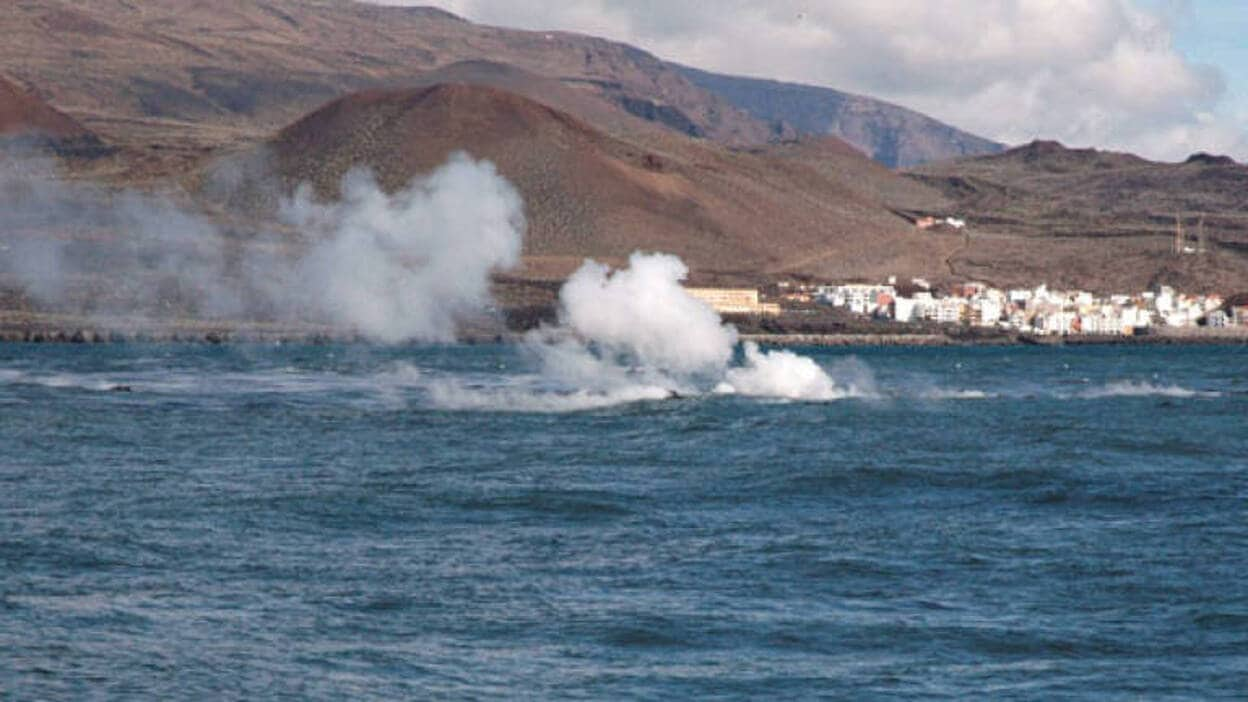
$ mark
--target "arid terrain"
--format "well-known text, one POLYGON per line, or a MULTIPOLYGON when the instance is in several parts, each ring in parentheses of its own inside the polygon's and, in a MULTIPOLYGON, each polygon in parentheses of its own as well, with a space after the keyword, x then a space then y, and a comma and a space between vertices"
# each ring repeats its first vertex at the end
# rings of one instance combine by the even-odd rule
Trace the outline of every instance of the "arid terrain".
MULTIPOLYGON (((150 193, 209 219, 223 234, 234 267, 259 245, 269 252, 299 246, 301 234, 274 221, 276 202, 307 181, 321 198, 333 199, 342 175, 355 166, 371 168, 390 191, 437 167, 455 150, 492 161, 523 196, 528 225, 522 266, 497 278, 505 303, 549 302, 554 285, 588 256, 619 264, 636 249, 675 253, 688 262, 694 282, 755 284, 785 278, 852 281, 923 276, 939 285, 973 279, 1004 286, 1046 283, 1105 292, 1134 291, 1165 283, 1190 291, 1241 292, 1248 286, 1248 167, 1204 154, 1177 165, 1041 142, 997 153, 1001 146, 899 107, 835 91, 696 72, 617 42, 560 32, 529 32, 478 25, 436 9, 384 7, 345 0, 237 0, 209 7, 189 1, 34 0, 13 5, 0 19, 0 125, 10 165, 36 152, 66 182, 89 185, 92 199, 150 193), (914 221, 924 215, 965 217, 967 230, 919 229, 914 221), (280 233, 286 241, 255 237, 259 230, 280 233), (1176 220, 1184 242, 1175 253, 1176 220)), ((101 262, 94 273, 74 282, 80 300, 97 300, 127 288, 108 276, 131 278, 141 273, 109 269, 110 252, 135 246, 124 226, 23 223, 0 233, 0 241, 72 240, 80 255, 101 262)), ((29 311, 34 303, 2 265, 3 306, 29 311)), ((181 298, 174 294, 166 307, 175 314, 181 298)))
POLYGON ((636 249, 673 252, 685 259, 701 277, 760 279, 794 273, 830 278, 887 275, 887 271, 918 275, 929 272, 922 259, 943 256, 951 242, 917 233, 907 221, 889 211, 877 188, 862 188, 853 174, 870 172, 888 183, 902 180, 843 144, 836 153, 825 150, 827 160, 839 159, 840 167, 821 170, 804 159, 782 156, 785 147, 765 147, 755 152, 735 151, 674 135, 658 134, 637 141, 609 135, 576 117, 521 96, 482 86, 439 84, 428 88, 365 92, 334 102, 281 131, 271 144, 279 169, 288 183, 313 182, 328 198, 347 169, 364 164, 378 173, 384 187, 396 188, 443 162, 453 150, 465 149, 475 157, 490 159, 524 196, 529 225, 526 252, 539 259, 564 259, 571 267, 590 256, 619 261, 636 249))
POLYGON ((104 154, 107 150, 98 137, 73 118, 56 109, 41 99, 0 76, 0 140, 10 141, 10 148, 26 147, 36 151, 49 151, 58 155, 96 157, 104 154))
POLYGON ((1248 167, 1225 157, 1196 154, 1183 163, 1155 163, 1133 155, 1087 149, 1069 149, 1055 142, 1038 141, 997 155, 925 165, 907 172, 908 177, 937 189, 952 201, 952 211, 970 220, 973 244, 952 259, 953 268, 963 275, 1008 283, 1045 279, 1053 285, 1083 286, 1106 292, 1141 290, 1163 284, 1194 292, 1232 292, 1248 289, 1248 167), (1180 253, 1174 253, 1178 233, 1180 253))
MULTIPOLYGON (((407 86, 422 74, 463 61, 489 61, 507 64, 592 95, 620 110, 684 134, 735 146, 760 144, 801 133, 838 135, 892 165, 995 150, 1000 147, 911 112, 864 97, 810 89, 824 100, 816 107, 774 101, 759 117, 751 114, 752 105, 736 100, 739 90, 711 91, 683 67, 670 64, 636 47, 564 32, 530 32, 477 25, 436 9, 385 7, 346 0, 238 0, 207 5, 186 0, 157 0, 139 3, 122 0, 41 0, 15 4, 0 19, 6 42, 0 48, 0 69, 21 81, 114 142, 182 149, 195 144, 216 145, 269 132, 333 97, 366 87, 407 86)), ((775 84, 774 88, 802 92, 803 87, 775 84)))
POLYGON ((328 100, 363 88, 406 85, 426 72, 466 60, 499 61, 557 81, 695 135, 735 144, 766 142, 769 127, 691 83, 661 61, 638 49, 591 37, 498 29, 476 25, 436 9, 386 7, 343 0, 254 0, 207 4, 178 0, 135 3, 122 0, 42 1, 14 5, 0 20, 6 42, 0 48, 0 68, 115 144, 172 149, 228 145, 243 139, 261 138, 328 100))
POLYGON ((778 135, 794 131, 804 134, 835 136, 853 145, 888 167, 907 167, 929 162, 996 153, 1005 149, 1003 145, 962 131, 912 110, 872 98, 819 87, 717 74, 681 66, 680 72, 696 85, 712 91, 757 118, 767 121, 778 135))

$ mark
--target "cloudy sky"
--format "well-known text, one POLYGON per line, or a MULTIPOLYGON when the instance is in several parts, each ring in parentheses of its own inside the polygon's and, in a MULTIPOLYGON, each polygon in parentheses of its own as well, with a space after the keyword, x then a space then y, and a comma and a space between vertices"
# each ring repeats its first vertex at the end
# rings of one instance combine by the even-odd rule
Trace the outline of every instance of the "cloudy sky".
POLYGON ((833 87, 891 100, 990 138, 1016 144, 1038 137, 1059 139, 1069 145, 1124 149, 1159 159, 1178 160, 1197 150, 1227 153, 1248 161, 1248 6, 1241 0, 574 0, 429 0, 407 4, 434 4, 478 22, 513 27, 577 31, 633 43, 664 58, 712 70, 833 87))

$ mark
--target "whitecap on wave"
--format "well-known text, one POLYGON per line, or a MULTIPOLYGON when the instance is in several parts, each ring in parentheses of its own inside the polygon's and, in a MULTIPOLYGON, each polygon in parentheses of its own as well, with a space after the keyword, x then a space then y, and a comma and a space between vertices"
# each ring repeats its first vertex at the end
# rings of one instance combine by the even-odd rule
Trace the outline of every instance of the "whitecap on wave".
POLYGON ((1221 393, 1214 391, 1204 391, 1191 389, 1175 385, 1157 385, 1144 381, 1116 381, 1078 393, 1074 396, 1083 399, 1098 399, 1120 397, 1151 397, 1155 396, 1177 398, 1214 397, 1220 397, 1221 393))
POLYGON ((921 392, 917 395, 920 399, 929 400, 965 400, 988 399, 999 397, 997 393, 993 393, 977 389, 957 389, 933 388, 921 392))
POLYGON ((631 385, 599 390, 581 388, 565 390, 537 387, 537 383, 521 379, 501 384, 487 385, 467 382, 456 378, 440 378, 431 381, 425 386, 430 404, 437 409, 466 411, 559 413, 585 411, 641 402, 666 400, 679 396, 673 390, 655 385, 631 385))
POLYGON ((0 371, 0 384, 38 386, 55 389, 71 389, 104 392, 129 390, 131 386, 94 374, 54 373, 40 374, 6 369, 0 371))

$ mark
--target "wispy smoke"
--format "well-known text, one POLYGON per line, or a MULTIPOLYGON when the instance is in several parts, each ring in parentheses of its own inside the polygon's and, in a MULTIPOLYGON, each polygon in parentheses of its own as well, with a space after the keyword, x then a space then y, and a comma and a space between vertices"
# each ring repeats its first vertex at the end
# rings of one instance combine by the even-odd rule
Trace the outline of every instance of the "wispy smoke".
MULTIPOLYGON (((297 242, 268 231, 235 232, 184 203, 185 196, 110 191, 95 185, 64 182, 48 162, 15 157, 0 160, 0 272, 43 308, 114 317, 159 317, 182 313, 208 319, 324 322, 382 342, 451 340, 458 320, 489 303, 489 272, 517 263, 525 225, 521 198, 491 165, 457 153, 442 167, 393 194, 383 192, 369 171, 355 170, 343 177, 341 201, 320 204, 305 186, 279 206, 281 220, 295 228, 297 242)), ((254 168, 232 186, 256 183, 254 168)), ((209 185, 232 185, 219 171, 209 185)))
POLYGON ((454 340, 457 320, 489 303, 489 275, 492 270, 510 268, 519 262, 524 225, 523 204, 518 192, 487 162, 475 162, 459 153, 431 175, 390 196, 380 189, 371 171, 349 171, 341 183, 342 200, 327 204, 314 202, 309 185, 302 187, 282 208, 283 218, 311 237, 315 243, 299 263, 296 276, 305 294, 321 299, 320 311, 330 323, 354 327, 371 338, 391 343, 404 340, 447 341, 454 340))
POLYGON ((142 316, 156 315, 193 302, 194 311, 206 317, 229 317, 242 311, 238 286, 225 284, 226 272, 225 248, 219 230, 204 218, 176 205, 172 198, 132 191, 111 191, 92 184, 61 181, 52 162, 36 158, 0 157, 0 273, 17 281, 27 294, 47 308, 100 314, 142 316))

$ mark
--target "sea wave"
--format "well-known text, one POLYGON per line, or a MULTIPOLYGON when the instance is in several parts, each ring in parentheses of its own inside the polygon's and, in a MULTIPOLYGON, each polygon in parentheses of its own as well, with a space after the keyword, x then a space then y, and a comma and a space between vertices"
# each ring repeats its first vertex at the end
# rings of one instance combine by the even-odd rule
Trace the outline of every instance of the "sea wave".
POLYGON ((55 389, 73 389, 106 392, 124 390, 129 390, 130 386, 98 375, 90 374, 57 373, 39 374, 7 369, 0 371, 0 384, 36 386, 55 389))
POLYGON ((931 388, 918 393, 919 398, 925 400, 962 400, 991 399, 997 397, 997 394, 977 389, 961 389, 931 388))
POLYGON ((717 385, 680 382, 661 375, 617 373, 608 377, 559 379, 540 373, 446 373, 402 360, 355 371, 286 367, 204 374, 183 369, 114 371, 103 373, 37 372, 21 368, 0 368, 0 386, 24 386, 70 391, 143 393, 150 396, 191 394, 222 397, 272 395, 310 396, 341 393, 343 400, 398 409, 416 406, 455 411, 562 413, 589 411, 624 405, 694 397, 733 396, 756 402, 914 401, 945 402, 1037 397, 1061 400, 1098 400, 1153 397, 1182 399, 1222 397, 1223 392, 1157 381, 1117 380, 1076 389, 991 387, 948 387, 912 379, 877 382, 871 368, 855 358, 824 365, 807 358, 773 354, 730 369, 717 385))
POLYGON ((600 390, 575 389, 565 391, 533 387, 531 383, 520 381, 490 387, 471 384, 457 378, 443 378, 430 381, 425 387, 431 405, 438 409, 458 411, 564 413, 593 410, 641 402, 667 400, 678 396, 671 390, 657 385, 632 385, 600 390))
POLYGON ((311 395, 337 391, 388 392, 420 387, 425 382, 420 369, 410 363, 397 362, 374 372, 361 374, 305 370, 291 367, 215 373, 207 373, 176 370, 134 370, 109 374, 60 372, 34 373, 16 369, 0 369, 0 385, 31 386, 58 389, 110 392, 131 390, 164 395, 197 394, 223 395, 286 394, 304 394, 311 395))
POLYGON ((1215 391, 1207 391, 1191 389, 1176 385, 1158 385, 1144 381, 1116 381, 1082 391, 1074 395, 1081 399, 1099 399, 1121 397, 1166 397, 1175 398, 1220 397, 1222 393, 1215 391))

